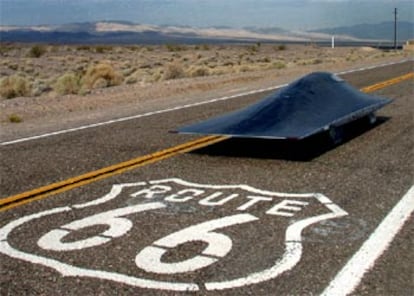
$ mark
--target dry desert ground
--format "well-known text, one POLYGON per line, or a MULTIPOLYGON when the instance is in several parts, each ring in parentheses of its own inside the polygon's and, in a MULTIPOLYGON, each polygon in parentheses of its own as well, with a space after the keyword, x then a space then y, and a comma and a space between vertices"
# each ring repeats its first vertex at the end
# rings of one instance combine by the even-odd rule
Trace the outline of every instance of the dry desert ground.
POLYGON ((335 72, 412 57, 412 53, 405 51, 384 51, 367 47, 321 47, 314 44, 301 45, 276 43, 272 44, 253 43, 249 44, 198 45, 177 45, 173 44, 149 46, 137 45, 46 45, 20 44, 0 44, 0 101, 1 110, 0 122, 4 136, 19 130, 35 131, 45 125, 49 129, 72 126, 76 124, 100 121, 124 116, 128 116, 141 112, 166 108, 180 104, 205 100, 285 83, 312 71, 330 71, 335 72))

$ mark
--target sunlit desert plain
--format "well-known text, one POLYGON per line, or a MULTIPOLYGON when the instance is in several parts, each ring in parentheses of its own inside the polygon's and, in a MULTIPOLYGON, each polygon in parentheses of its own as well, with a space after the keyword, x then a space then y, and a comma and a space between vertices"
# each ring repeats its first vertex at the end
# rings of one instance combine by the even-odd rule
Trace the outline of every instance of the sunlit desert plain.
POLYGON ((141 45, 46 45, 6 43, 0 45, 0 86, 1 124, 22 123, 27 121, 40 123, 49 118, 58 118, 61 122, 66 117, 75 117, 80 112, 97 118, 128 115, 145 102, 152 102, 151 108, 156 108, 157 101, 163 105, 181 101, 202 99, 260 88, 288 82, 312 71, 330 71, 334 72, 408 58, 413 54, 405 51, 384 51, 368 47, 322 47, 312 43, 306 44, 261 43, 211 45, 207 44, 193 45, 168 44, 147 46, 141 45))

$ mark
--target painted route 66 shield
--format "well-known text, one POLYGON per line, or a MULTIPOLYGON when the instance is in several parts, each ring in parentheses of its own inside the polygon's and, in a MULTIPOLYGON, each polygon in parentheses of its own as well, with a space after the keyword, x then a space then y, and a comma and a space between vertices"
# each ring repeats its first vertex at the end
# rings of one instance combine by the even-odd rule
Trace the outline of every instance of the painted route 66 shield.
POLYGON ((338 218, 348 214, 323 194, 288 194, 261 190, 245 185, 207 185, 191 183, 180 179, 165 179, 152 181, 113 185, 109 193, 81 204, 55 208, 25 216, 12 221, 0 229, 0 252, 11 257, 51 268, 66 276, 89 278, 112 281, 143 288, 178 291, 219 290, 235 288, 276 279, 279 275, 294 268, 302 256, 302 231, 307 227, 324 220, 338 218), (28 232, 37 234, 22 246, 17 238, 28 232))

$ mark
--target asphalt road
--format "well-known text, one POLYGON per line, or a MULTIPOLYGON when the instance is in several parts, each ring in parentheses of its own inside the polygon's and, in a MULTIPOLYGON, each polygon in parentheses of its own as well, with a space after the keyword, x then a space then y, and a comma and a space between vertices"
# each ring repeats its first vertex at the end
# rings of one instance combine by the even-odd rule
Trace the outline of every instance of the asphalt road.
MULTIPOLYGON (((413 186, 413 78, 375 90, 376 95, 392 98, 394 102, 379 111, 377 124, 371 127, 361 121, 346 128, 346 142, 338 146, 332 145, 324 134, 301 142, 229 139, 189 152, 173 153, 165 160, 155 155, 152 160, 136 168, 102 176, 54 193, 45 190, 29 203, 13 205, 0 213, 0 249, 1 295, 177 295, 184 291, 206 295, 311 295, 315 294, 342 295, 337 291, 348 291, 356 295, 413 295, 414 261, 412 257, 414 226, 412 213, 402 228, 397 228, 406 207, 384 229, 379 226, 413 186), (335 283, 342 269, 349 266, 350 271, 344 273, 344 282, 331 290, 326 288, 335 283), (373 263, 358 275, 357 267, 349 263, 355 258, 356 266, 367 264, 374 255, 373 263), (387 235, 397 232, 389 246, 382 247, 387 235), (350 288, 355 280, 355 289, 350 288)), ((1 146, 1 197, 18 200, 20 193, 65 180, 76 183, 76 176, 191 141, 200 137, 167 133, 176 127, 242 107, 263 97, 265 92, 204 105, 15 144, 1 146)), ((413 61, 340 75, 357 89, 413 72, 413 61)))

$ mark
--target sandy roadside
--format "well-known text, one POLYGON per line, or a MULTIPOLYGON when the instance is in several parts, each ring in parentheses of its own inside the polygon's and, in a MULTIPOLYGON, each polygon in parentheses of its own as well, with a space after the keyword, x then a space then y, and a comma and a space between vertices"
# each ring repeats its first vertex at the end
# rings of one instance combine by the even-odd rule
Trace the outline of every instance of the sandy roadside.
POLYGON ((344 61, 337 63, 322 63, 314 65, 296 65, 285 68, 251 72, 226 74, 222 75, 161 81, 150 84, 142 84, 124 85, 108 88, 94 90, 91 94, 85 96, 75 95, 55 96, 23 97, 0 101, 2 117, 0 124, 1 134, 0 138, 2 142, 24 137, 110 120, 183 105, 236 94, 258 89, 270 87, 287 83, 308 73, 316 71, 327 71, 336 73, 347 70, 398 61, 410 56, 405 54, 385 56, 385 57, 373 60, 344 61), (4 117, 9 114, 18 114, 24 120, 19 123, 12 123, 4 117))

